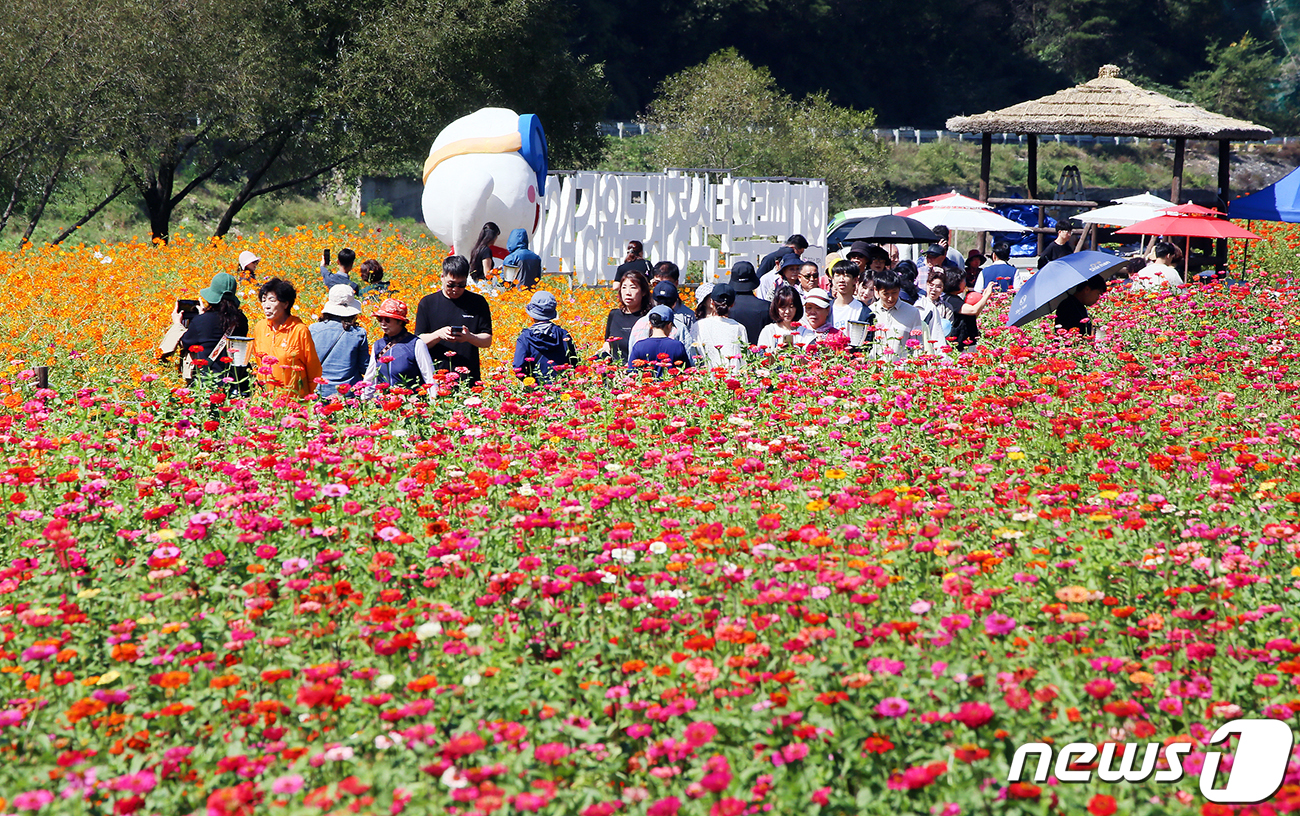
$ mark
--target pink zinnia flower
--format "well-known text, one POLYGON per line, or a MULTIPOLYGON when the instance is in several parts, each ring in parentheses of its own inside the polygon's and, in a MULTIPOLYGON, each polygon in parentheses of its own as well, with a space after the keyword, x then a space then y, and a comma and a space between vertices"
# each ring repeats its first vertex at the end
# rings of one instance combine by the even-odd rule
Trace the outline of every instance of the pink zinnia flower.
POLYGON ((983 620, 985 631, 988 635, 995 636, 1005 635, 1015 629, 1016 625, 1016 621, 1012 618, 1002 613, 992 613, 983 620))
POLYGON ((535 747, 534 752, 534 757, 537 762, 550 765, 558 763, 570 754, 571 750, 565 745, 561 743, 545 743, 535 747))
POLYGON ((1084 689, 1086 693, 1098 700, 1105 698, 1115 689, 1115 683, 1107 678, 1096 678, 1085 685, 1084 689))
POLYGON ((16 810, 23 811, 39 811, 53 801, 54 797, 52 793, 42 789, 17 794, 13 800, 13 805, 16 810))
POLYGON ((876 707, 876 711, 878 715, 884 717, 897 718, 906 715, 910 709, 910 704, 905 699, 898 697, 889 697, 883 699, 876 707))
POLYGON ((994 716, 993 709, 985 703, 973 702, 968 702, 963 704, 955 716, 958 721, 971 728, 978 728, 988 723, 994 716))
POLYGON ((676 816, 680 808, 680 800, 676 797, 668 797, 651 804, 647 811, 647 816, 676 816))
POLYGON ((697 721, 688 725, 685 731, 684 736, 685 741, 692 747, 699 747, 708 743, 713 739, 717 732, 717 728, 712 723, 701 721, 697 721))

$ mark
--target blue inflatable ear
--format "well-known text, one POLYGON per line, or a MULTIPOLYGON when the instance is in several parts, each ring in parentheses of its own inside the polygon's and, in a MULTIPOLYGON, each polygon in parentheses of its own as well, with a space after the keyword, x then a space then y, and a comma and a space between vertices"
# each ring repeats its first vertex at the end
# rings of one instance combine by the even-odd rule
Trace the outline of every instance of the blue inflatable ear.
POLYGON ((520 153, 537 175, 537 187, 539 195, 545 195, 545 186, 548 173, 548 153, 545 133, 539 117, 533 114, 524 114, 519 117, 518 127, 522 145, 520 153))

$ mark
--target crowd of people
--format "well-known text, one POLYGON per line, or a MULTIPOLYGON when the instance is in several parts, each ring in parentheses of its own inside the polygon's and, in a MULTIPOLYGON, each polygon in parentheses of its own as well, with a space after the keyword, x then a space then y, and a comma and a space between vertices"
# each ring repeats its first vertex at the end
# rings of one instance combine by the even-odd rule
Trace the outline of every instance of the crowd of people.
MULTIPOLYGON (((959 354, 980 342, 979 318, 995 292, 1017 291, 1033 272, 1012 266, 1008 244, 993 246, 991 262, 976 249, 964 258, 947 244, 947 230, 939 227, 940 242, 925 248, 920 266, 879 245, 860 242, 827 259, 826 268, 803 256, 808 240, 797 234, 755 264, 742 260, 733 265, 726 279, 696 287, 693 308, 681 299, 682 271, 672 261, 649 262, 640 241, 631 241, 612 281, 617 302, 607 316, 599 359, 662 376, 666 371, 700 367, 738 371, 757 357, 817 347, 854 348, 867 355, 899 362, 914 356, 959 354)), ((493 320, 488 300, 468 287, 496 275, 498 227, 488 222, 468 258, 454 254, 443 261, 440 290, 420 298, 412 318, 408 304, 392 295, 381 264, 372 258, 356 266, 356 253, 344 247, 332 265, 326 250, 319 270, 328 298, 311 326, 290 313, 300 293, 291 282, 275 276, 258 284, 257 295, 264 319, 250 327, 236 293, 241 281, 257 283, 258 259, 251 251, 240 253, 238 274, 218 273, 198 295, 198 313, 185 322, 178 346, 192 366, 192 378, 200 387, 246 395, 254 383, 323 398, 399 388, 416 392, 438 380, 474 384, 482 379, 480 352, 493 343, 493 320), (371 301, 378 337, 372 341, 361 323, 364 301, 371 301)), ((526 381, 545 380, 582 361, 570 333, 558 324, 558 301, 550 292, 535 291, 525 310, 532 322, 516 339, 513 368, 526 381)), ((1070 292, 1056 313, 1057 328, 1088 334, 1092 331, 1088 310, 1107 289, 1099 277, 1070 292)), ((540 257, 528 249, 525 230, 512 231, 502 268, 513 270, 506 280, 531 289, 541 278, 540 257)), ((1154 248, 1150 265, 1133 276, 1134 284, 1145 288, 1182 282, 1176 271, 1177 250, 1163 242, 1154 248)), ((1049 260, 1068 254, 1069 245, 1060 239, 1048 247, 1049 260)))
MULTIPOLYGON (((368 259, 359 266, 360 282, 354 282, 351 275, 356 255, 346 247, 337 255, 337 267, 321 264, 321 282, 328 288, 326 302, 310 327, 291 312, 299 294, 293 283, 275 276, 258 284, 257 295, 264 319, 250 328, 237 294, 241 281, 257 283, 256 272, 260 259, 250 252, 240 253, 238 275, 220 272, 199 293, 197 314, 187 320, 179 308, 173 316, 175 326, 183 326, 177 346, 189 365, 191 383, 206 390, 245 396, 255 384, 306 396, 314 391, 322 398, 398 388, 414 391, 433 383, 440 368, 457 381, 475 383, 481 380, 480 350, 489 347, 493 341, 491 309, 483 296, 467 289, 472 270, 466 257, 452 256, 443 261, 441 288, 418 301, 413 320, 407 303, 390 295, 380 262, 368 259), (361 322, 363 298, 378 303, 372 314, 380 335, 372 342, 361 322)), ((530 314, 546 316, 547 310, 530 308, 530 314)), ((540 338, 543 332, 535 323, 533 337, 540 338)), ((554 297, 540 292, 551 299, 550 315, 554 317, 554 297)))

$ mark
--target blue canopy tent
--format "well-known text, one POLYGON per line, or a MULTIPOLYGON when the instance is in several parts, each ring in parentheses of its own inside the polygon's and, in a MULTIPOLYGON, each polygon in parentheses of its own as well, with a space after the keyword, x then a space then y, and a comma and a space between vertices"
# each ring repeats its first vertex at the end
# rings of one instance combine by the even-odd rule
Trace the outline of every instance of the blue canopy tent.
POLYGON ((1273 184, 1251 194, 1231 201, 1228 208, 1229 217, 1234 219, 1274 221, 1292 223, 1300 223, 1300 167, 1273 184))
MULTIPOLYGON (((1300 167, 1276 182, 1251 194, 1239 198, 1229 202, 1228 213, 1230 218, 1247 220, 1249 229, 1249 221, 1260 220, 1293 223, 1300 223, 1300 167)), ((1243 260, 1243 272, 1248 259, 1249 245, 1248 243, 1243 260)))

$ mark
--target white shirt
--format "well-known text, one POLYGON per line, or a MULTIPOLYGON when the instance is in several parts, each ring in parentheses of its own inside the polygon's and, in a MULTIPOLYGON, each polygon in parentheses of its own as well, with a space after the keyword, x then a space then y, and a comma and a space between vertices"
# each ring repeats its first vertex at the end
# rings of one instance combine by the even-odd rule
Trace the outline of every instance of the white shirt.
POLYGON ((951 334, 952 316, 952 311, 942 299, 937 303, 930 300, 928 296, 918 300, 916 307, 922 319, 926 325, 927 353, 938 353, 947 343, 947 337, 951 334))
POLYGON ((875 337, 873 347, 873 354, 895 362, 901 362, 911 355, 929 352, 927 324, 920 311, 913 305, 898 300, 893 309, 885 309, 881 301, 877 300, 870 308, 875 316, 875 337))
POLYGON ((847 331, 847 324, 851 321, 863 321, 867 308, 864 304, 855 299, 849 305, 842 305, 837 301, 833 301, 831 307, 831 316, 830 321, 833 327, 842 331, 847 331))
POLYGON ((696 339, 695 347, 702 354, 708 367, 724 367, 738 372, 743 366, 742 351, 750 345, 747 330, 742 324, 730 318, 715 316, 710 316, 695 323, 696 339))
POLYGON ((777 323, 770 323, 763 327, 756 345, 769 349, 776 349, 779 347, 784 347, 786 342, 784 338, 795 334, 794 331, 783 328, 777 323))
POLYGON ((1177 270, 1172 267, 1156 262, 1148 264, 1130 278, 1132 287, 1139 290, 1154 291, 1167 287, 1177 288, 1183 285, 1183 281, 1177 270))
POLYGON ((778 286, 786 281, 780 276, 778 269, 774 269, 761 277, 758 289, 755 291, 755 295, 762 300, 771 301, 778 286))

